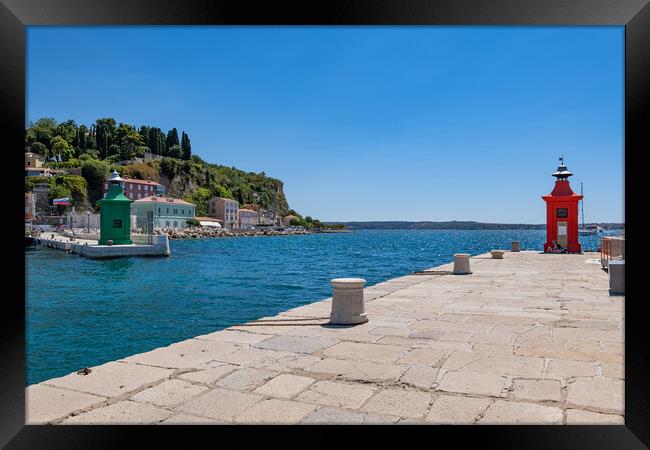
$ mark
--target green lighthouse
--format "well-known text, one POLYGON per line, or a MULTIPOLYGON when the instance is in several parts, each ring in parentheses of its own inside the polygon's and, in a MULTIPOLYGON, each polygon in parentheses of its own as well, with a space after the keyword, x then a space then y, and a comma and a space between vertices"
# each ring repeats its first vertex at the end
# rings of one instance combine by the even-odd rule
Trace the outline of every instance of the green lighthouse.
POLYGON ((124 190, 123 179, 121 179, 117 171, 113 171, 108 181, 109 185, 108 191, 104 199, 100 200, 100 234, 99 245, 108 245, 108 240, 117 245, 132 244, 130 237, 130 206, 132 201, 124 195, 124 190))

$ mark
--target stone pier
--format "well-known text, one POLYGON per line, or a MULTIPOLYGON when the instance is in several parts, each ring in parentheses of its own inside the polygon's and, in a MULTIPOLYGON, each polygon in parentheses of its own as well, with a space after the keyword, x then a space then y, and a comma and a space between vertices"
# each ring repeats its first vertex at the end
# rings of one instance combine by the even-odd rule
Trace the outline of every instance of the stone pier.
POLYGON ((279 423, 298 424, 337 423, 400 424, 622 424, 624 411, 624 297, 608 295, 608 275, 601 268, 598 254, 546 254, 526 251, 505 253, 503 260, 493 260, 489 253, 471 257, 472 275, 452 276, 453 263, 367 287, 364 292, 368 322, 354 326, 328 326, 331 304, 330 298, 268 317, 97 366, 88 375, 74 373, 27 387, 27 424, 206 424, 279 423))
POLYGON ((93 259, 106 259, 137 256, 170 256, 169 240, 167 235, 131 235, 133 244, 123 245, 98 245, 98 241, 92 239, 78 238, 73 241, 69 236, 58 233, 45 233, 41 236, 33 239, 38 246, 61 250, 81 256, 93 259))

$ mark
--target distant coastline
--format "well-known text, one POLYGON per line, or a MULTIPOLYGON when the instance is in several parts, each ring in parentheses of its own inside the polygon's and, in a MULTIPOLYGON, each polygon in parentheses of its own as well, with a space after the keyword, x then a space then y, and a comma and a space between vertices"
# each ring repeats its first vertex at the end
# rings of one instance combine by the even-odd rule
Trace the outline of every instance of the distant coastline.
MULTIPOLYGON (((349 230, 451 230, 542 230, 546 229, 546 224, 518 224, 496 223, 486 223, 470 221, 447 221, 443 222, 427 221, 414 222, 402 221, 354 221, 352 222, 336 222, 343 224, 349 230)), ((592 225, 600 225, 604 230, 619 229, 624 229, 624 223, 595 223, 592 225)))

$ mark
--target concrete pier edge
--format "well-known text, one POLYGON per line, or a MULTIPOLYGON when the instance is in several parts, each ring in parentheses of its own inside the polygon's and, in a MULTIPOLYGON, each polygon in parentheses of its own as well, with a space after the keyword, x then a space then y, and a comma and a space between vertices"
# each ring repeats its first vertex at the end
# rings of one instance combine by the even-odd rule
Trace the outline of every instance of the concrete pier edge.
POLYGON ((495 262, 488 253, 471 257, 473 274, 462 277, 449 275, 453 262, 430 269, 432 275, 406 275, 364 288, 369 322, 349 327, 328 326, 331 298, 297 307, 282 313, 92 367, 88 375, 71 374, 26 387, 27 423, 73 424, 78 423, 200 424, 221 423, 530 423, 572 424, 623 423, 623 324, 624 297, 608 295, 608 275, 601 270, 596 253, 573 255, 520 251, 495 262))

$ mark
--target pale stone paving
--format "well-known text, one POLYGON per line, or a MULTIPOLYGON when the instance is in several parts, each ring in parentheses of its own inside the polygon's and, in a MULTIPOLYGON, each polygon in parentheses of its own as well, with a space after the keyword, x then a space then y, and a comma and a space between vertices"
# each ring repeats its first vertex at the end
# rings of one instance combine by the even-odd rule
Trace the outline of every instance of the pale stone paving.
POLYGON ((452 263, 438 267, 430 274, 405 276, 365 288, 364 294, 369 322, 345 328, 328 324, 332 298, 299 307, 273 317, 219 331, 94 367, 89 375, 72 374, 27 387, 27 424, 240 424, 255 423, 312 424, 331 423, 383 424, 402 423, 443 424, 618 424, 624 421, 624 297, 608 295, 608 274, 587 261, 597 257, 594 253, 574 255, 505 252, 503 260, 493 260, 489 254, 471 257, 471 275, 449 275, 452 263))

